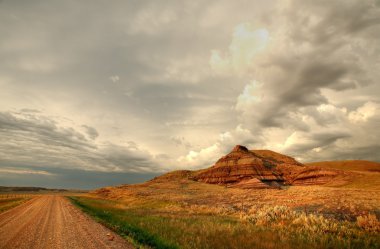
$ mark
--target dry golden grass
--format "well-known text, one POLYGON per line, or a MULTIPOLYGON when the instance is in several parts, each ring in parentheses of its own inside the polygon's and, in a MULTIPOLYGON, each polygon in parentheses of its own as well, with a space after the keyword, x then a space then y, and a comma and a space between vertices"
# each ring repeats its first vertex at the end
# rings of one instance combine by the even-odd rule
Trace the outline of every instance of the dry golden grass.
POLYGON ((350 171, 363 171, 376 172, 380 172, 380 163, 370 161, 360 160, 347 160, 343 161, 328 161, 309 163, 305 165, 311 166, 315 166, 324 168, 328 168, 341 170, 350 171))
POLYGON ((361 167, 361 171, 357 170, 359 166, 345 163, 335 165, 331 164, 323 164, 329 167, 333 166, 345 171, 343 184, 337 179, 339 183, 320 186, 292 186, 281 189, 240 189, 198 182, 188 179, 190 172, 173 172, 142 184, 126 185, 101 189, 89 194, 90 199, 84 200, 89 206, 98 208, 97 210, 109 210, 118 217, 175 244, 179 244, 181 248, 207 248, 208 243, 217 246, 229 245, 223 248, 237 248, 245 243, 262 248, 295 248, 293 243, 298 243, 303 248, 377 248, 380 244, 379 220, 380 216, 380 173, 373 171, 374 166, 361 167), (188 232, 190 237, 178 234, 179 238, 173 235, 178 230, 188 232), (268 241, 275 241, 282 240, 282 244, 270 243, 268 241), (192 239, 198 240, 197 244, 190 244, 192 239), (222 242, 217 240, 223 236, 222 242), (205 233, 209 238, 203 238, 205 233))
POLYGON ((50 194, 58 195, 62 195, 79 196, 84 195, 84 193, 72 192, 59 192, 53 191, 31 192, 27 192, 15 191, 13 192, 6 192, 0 193, 0 212, 3 212, 14 207, 19 205, 32 198, 43 195, 52 195, 50 194))
POLYGON ((358 226, 369 232, 373 232, 378 233, 380 232, 380 222, 374 214, 367 214, 369 215, 365 215, 357 217, 357 222, 358 226))
MULTIPOLYGON (((134 242, 138 242, 153 248, 240 248, 324 248, 378 248, 380 241, 377 231, 373 230, 373 224, 379 221, 374 217, 359 219, 357 223, 325 217, 321 215, 306 213, 302 211, 296 211, 285 206, 265 206, 252 208, 246 211, 239 211, 240 216, 217 213, 218 209, 190 209, 186 211, 166 206, 168 210, 164 211, 161 206, 157 208, 151 205, 147 206, 143 205, 131 207, 130 205, 120 205, 120 202, 86 197, 73 197, 73 202, 107 226, 114 229, 122 235, 131 237, 134 242)), ((228 213, 235 214, 233 210, 228 213)))
POLYGON ((376 190, 380 190, 380 163, 361 160, 349 160, 345 161, 333 161, 310 163, 306 165, 311 166, 315 166, 323 168, 327 168, 336 169, 344 171, 348 173, 348 175, 345 180, 342 184, 335 184, 341 187, 347 188, 366 189, 376 190))
POLYGON ((93 195, 112 200, 117 200, 130 206, 149 205, 154 206, 156 211, 168 212, 171 208, 173 212, 181 212, 186 213, 190 212, 203 213, 234 213, 238 215, 239 212, 250 209, 254 207, 266 205, 274 205, 286 206, 298 210, 302 210, 308 212, 317 212, 326 215, 353 219, 357 216, 373 212, 379 212, 380 200, 380 191, 376 189, 366 188, 367 189, 318 186, 293 186, 282 190, 272 189, 250 190, 227 188, 223 186, 213 185, 187 180, 160 182, 152 182, 135 185, 125 185, 117 187, 104 189, 93 195))
POLYGON ((32 198, 32 196, 27 194, 0 194, 0 213, 19 205, 32 198))

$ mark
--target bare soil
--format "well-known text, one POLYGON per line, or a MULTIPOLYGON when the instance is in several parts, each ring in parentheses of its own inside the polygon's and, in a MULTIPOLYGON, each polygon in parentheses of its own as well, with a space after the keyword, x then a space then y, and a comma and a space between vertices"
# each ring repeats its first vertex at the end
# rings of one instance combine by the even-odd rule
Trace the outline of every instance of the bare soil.
POLYGON ((51 195, 49 196, 39 196, 10 210, 0 214, 0 248, 5 249, 17 248, 20 249, 42 249, 46 248, 63 249, 73 249, 82 248, 91 249, 114 248, 134 248, 132 245, 122 238, 100 224, 92 220, 71 204, 69 200, 62 196, 51 195))

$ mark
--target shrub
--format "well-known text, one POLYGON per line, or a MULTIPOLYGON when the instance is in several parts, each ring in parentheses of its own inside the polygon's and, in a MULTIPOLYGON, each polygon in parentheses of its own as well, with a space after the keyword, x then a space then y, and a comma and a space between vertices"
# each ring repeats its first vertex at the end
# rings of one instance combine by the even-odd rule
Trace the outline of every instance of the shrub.
POLYGON ((353 234, 353 226, 346 222, 326 218, 321 215, 313 214, 307 214, 304 212, 298 211, 294 211, 285 206, 266 206, 257 209, 253 209, 246 215, 240 217, 258 226, 286 226, 286 230, 291 229, 299 233, 307 233, 311 235, 326 234, 336 234, 340 236, 349 236, 353 234))
POLYGON ((380 223, 375 214, 368 214, 368 215, 358 216, 357 219, 357 225, 362 229, 369 232, 380 232, 380 223))
POLYGON ((295 217, 296 213, 287 207, 285 206, 264 206, 264 207, 257 209, 251 209, 245 219, 257 225, 273 225, 274 223, 278 224, 282 221, 284 221, 292 219, 295 217))
POLYGON ((337 222, 335 220, 331 219, 327 219, 320 215, 310 214, 301 213, 298 217, 293 220, 292 224, 296 226, 300 227, 305 231, 313 233, 337 233, 340 227, 339 227, 337 222))

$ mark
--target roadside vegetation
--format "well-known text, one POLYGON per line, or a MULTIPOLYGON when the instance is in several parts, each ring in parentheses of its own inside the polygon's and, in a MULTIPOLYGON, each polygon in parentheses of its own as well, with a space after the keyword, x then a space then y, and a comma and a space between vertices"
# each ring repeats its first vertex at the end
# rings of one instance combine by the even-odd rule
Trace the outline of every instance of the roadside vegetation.
POLYGON ((70 196, 70 200, 83 211, 93 217, 99 222, 105 225, 118 233, 128 239, 138 247, 142 247, 146 246, 154 248, 178 248, 175 244, 164 240, 155 234, 143 229, 139 220, 132 212, 118 207, 117 203, 104 200, 99 200, 82 197, 78 197, 70 196))
POLYGON ((86 191, 60 191, 47 189, 43 188, 29 187, 4 187, 0 186, 0 213, 15 207, 35 197, 43 195, 65 195, 76 196, 83 195, 86 191))
POLYGON ((367 214, 359 216, 351 220, 339 219, 332 217, 326 217, 316 213, 309 213, 284 206, 268 205, 252 206, 248 209, 240 209, 222 210, 210 207, 209 209, 198 206, 182 208, 172 202, 158 201, 158 200, 142 203, 124 203, 120 201, 100 199, 82 196, 80 197, 70 197, 73 203, 100 222, 114 230, 123 236, 133 240, 135 244, 141 247, 162 248, 288 248, 380 248, 380 223, 375 214, 367 214))
POLYGON ((23 195, 17 194, 0 194, 0 213, 19 205, 30 199, 31 199, 31 195, 21 194, 23 195))

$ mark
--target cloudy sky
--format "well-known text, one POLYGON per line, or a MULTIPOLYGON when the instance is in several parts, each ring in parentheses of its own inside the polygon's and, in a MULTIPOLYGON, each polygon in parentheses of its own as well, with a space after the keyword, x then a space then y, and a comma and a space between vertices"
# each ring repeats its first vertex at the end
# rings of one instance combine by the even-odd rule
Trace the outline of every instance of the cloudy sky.
POLYGON ((24 185, 73 188, 92 188, 115 184, 139 182, 166 171, 177 169, 195 169, 207 167, 237 144, 243 144, 250 148, 264 148, 288 154, 303 162, 345 159, 362 159, 380 161, 380 2, 376 0, 300 0, 288 1, 218 0, 166 1, 102 0, 81 1, 73 0, 0 0, 0 185, 24 185))

